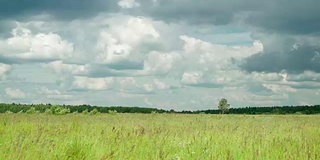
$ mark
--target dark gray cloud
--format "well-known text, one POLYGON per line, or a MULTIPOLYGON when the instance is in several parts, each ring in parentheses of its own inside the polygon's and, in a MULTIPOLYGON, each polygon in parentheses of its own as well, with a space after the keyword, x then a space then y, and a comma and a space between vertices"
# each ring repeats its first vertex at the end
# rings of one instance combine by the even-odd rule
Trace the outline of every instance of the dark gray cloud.
POLYGON ((106 65, 95 64, 91 64, 91 65, 87 67, 87 72, 78 74, 76 75, 81 76, 85 76, 93 78, 99 78, 112 77, 116 76, 117 77, 126 77, 132 75, 133 73, 129 72, 133 70, 118 70, 112 69, 106 65))
POLYGON ((320 33, 320 16, 318 16, 320 13, 320 1, 316 0, 303 0, 305 1, 297 0, 270 0, 261 10, 253 12, 247 17, 246 22, 247 23, 253 26, 262 28, 265 31, 271 32, 275 32, 287 34, 311 34, 320 33))
POLYGON ((230 23, 234 21, 241 21, 248 25, 261 28, 262 30, 270 32, 277 32, 295 34, 302 34, 319 33, 320 29, 320 7, 320 1, 316 0, 272 0, 266 1, 244 0, 231 0, 225 1, 215 0, 205 1, 183 0, 159 0, 154 3, 149 0, 139 0, 143 8, 137 8, 135 12, 149 16, 158 19, 170 22, 175 22, 180 21, 195 24, 203 23, 207 24, 222 25, 230 23))
POLYGON ((106 65, 111 69, 118 70, 143 70, 144 65, 143 62, 139 62, 127 61, 123 61, 120 63, 115 63, 106 65))
POLYGON ((260 95, 272 95, 273 93, 273 91, 267 88, 261 84, 259 83, 252 83, 245 85, 245 87, 250 93, 254 93, 260 95))
POLYGON ((292 88, 299 89, 320 89, 320 84, 316 82, 312 83, 298 83, 290 85, 292 88))
POLYGON ((201 82, 203 83, 191 84, 186 84, 186 86, 194 87, 207 88, 221 88, 225 85, 221 84, 212 83, 203 82, 201 82))
POLYGON ((11 65, 12 64, 22 64, 39 63, 47 63, 59 60, 58 58, 54 59, 55 58, 45 58, 47 59, 41 58, 33 58, 27 59, 16 57, 10 57, 4 56, 0 54, 0 63, 11 65))
POLYGON ((240 68, 244 69, 245 71, 252 72, 280 72, 284 70, 290 73, 301 73, 307 70, 316 72, 320 74, 320 47, 308 46, 303 46, 296 49, 291 50, 287 51, 270 53, 259 53, 246 58, 242 64, 240 64, 240 68))
POLYGON ((125 10, 121 10, 118 4, 118 0, 56 0, 0 0, 0 19, 21 19, 45 13, 52 15, 60 19, 70 19, 90 17, 102 12, 116 12, 120 11, 126 14, 134 14, 148 16, 169 22, 185 22, 193 24, 205 23, 208 24, 220 25, 227 24, 235 20, 243 21, 251 26, 258 27, 271 32, 283 32, 297 34, 302 34, 319 33, 320 27, 320 8, 320 0, 271 0, 267 1, 245 0, 230 0, 226 1, 216 0, 199 1, 189 0, 160 0, 156 1, 148 0, 137 0, 142 6, 134 9, 125 10))
POLYGON ((0 0, 0 19, 20 19, 27 18, 30 16, 36 16, 44 13, 52 15, 58 18, 63 19, 83 18, 92 16, 97 14, 101 12, 112 12, 118 10, 117 0, 107 0, 109 1, 103 0, 0 0))
POLYGON ((302 82, 320 82, 320 77, 318 75, 314 75, 314 73, 310 72, 311 73, 297 74, 291 74, 287 75, 286 81, 287 79, 287 81, 302 82))
POLYGON ((12 36, 11 32, 13 27, 14 28, 16 27, 16 23, 15 23, 11 21, 0 21, 0 38, 7 38, 12 36))
POLYGON ((222 1, 216 0, 205 1, 183 0, 159 0, 154 3, 149 0, 143 0, 139 1, 142 5, 142 7, 135 10, 136 13, 145 14, 154 18, 166 21, 172 22, 181 21, 190 23, 194 24, 203 23, 224 24, 228 24, 233 18, 237 13, 248 10, 256 10, 261 7, 257 1, 253 0, 241 0, 243 1, 235 0, 222 1))
POLYGON ((185 22, 193 24, 197 24, 201 23, 219 25, 229 24, 235 20, 244 22, 254 27, 258 27, 270 32, 277 32, 297 34, 302 34, 319 33, 320 27, 320 8, 320 0, 271 0, 267 1, 245 0, 230 0, 226 1, 214 0, 201 1, 187 0, 160 0, 156 1, 148 0, 137 0, 142 6, 133 9, 123 10, 118 6, 118 0, 56 0, 0 0, 0 19, 21 19, 45 13, 52 15, 60 19, 67 19, 84 18, 96 15, 102 12, 116 12, 120 11, 126 14, 133 14, 147 16, 157 19, 169 22, 185 22))

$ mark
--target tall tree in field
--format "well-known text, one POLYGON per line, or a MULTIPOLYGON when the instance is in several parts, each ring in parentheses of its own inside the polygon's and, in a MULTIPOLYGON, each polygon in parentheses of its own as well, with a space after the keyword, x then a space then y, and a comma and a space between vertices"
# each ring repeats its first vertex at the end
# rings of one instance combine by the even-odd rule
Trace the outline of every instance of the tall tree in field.
POLYGON ((229 103, 228 105, 228 102, 226 98, 222 98, 219 102, 218 108, 221 110, 222 114, 226 113, 229 109, 230 105, 229 103))

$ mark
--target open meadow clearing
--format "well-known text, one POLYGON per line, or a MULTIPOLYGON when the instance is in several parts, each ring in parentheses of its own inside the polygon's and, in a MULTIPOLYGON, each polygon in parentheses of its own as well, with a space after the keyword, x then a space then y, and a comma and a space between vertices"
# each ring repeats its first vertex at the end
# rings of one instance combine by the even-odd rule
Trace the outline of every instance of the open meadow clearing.
POLYGON ((176 114, 108 114, 88 115, 78 114, 60 115, 34 114, 0 114, 0 160, 35 159, 54 159, 58 160, 67 159, 132 159, 136 160, 143 159, 197 159, 202 160, 211 159, 215 160, 220 159, 268 160, 283 159, 320 159, 320 115, 311 116, 301 115, 261 115, 257 116, 247 115, 214 115, 200 114, 196 115, 176 114))

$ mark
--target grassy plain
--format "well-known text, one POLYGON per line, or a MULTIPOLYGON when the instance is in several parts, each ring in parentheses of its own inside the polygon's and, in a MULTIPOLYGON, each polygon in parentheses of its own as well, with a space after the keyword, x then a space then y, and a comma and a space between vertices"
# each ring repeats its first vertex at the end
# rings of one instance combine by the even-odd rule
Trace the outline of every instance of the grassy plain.
POLYGON ((40 159, 53 160, 82 159, 94 160, 104 159, 135 160, 146 159, 150 160, 165 159, 180 159, 217 160, 221 159, 248 160, 276 160, 280 159, 293 160, 320 159, 320 115, 311 116, 299 115, 261 115, 257 116, 245 115, 203 115, 153 114, 110 114, 88 115, 78 114, 60 115, 32 114, 0 114, 0 160, 11 160, 26 159, 31 160, 40 159))

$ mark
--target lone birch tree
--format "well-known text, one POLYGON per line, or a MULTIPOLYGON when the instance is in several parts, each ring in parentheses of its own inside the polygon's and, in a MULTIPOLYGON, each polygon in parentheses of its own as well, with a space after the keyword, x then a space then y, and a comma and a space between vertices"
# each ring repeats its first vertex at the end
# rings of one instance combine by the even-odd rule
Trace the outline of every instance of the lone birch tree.
POLYGON ((219 102, 218 108, 220 109, 222 114, 226 114, 224 113, 228 112, 230 105, 229 103, 228 105, 228 102, 226 98, 222 98, 219 102))

